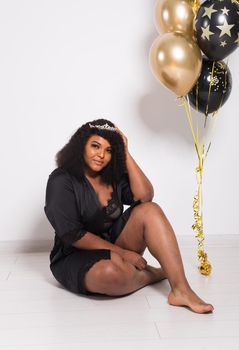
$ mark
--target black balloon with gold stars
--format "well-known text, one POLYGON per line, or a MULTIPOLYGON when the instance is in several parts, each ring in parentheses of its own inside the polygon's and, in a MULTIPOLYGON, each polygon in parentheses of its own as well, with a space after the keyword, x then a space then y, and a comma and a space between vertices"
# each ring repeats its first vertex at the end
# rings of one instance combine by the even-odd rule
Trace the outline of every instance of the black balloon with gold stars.
POLYGON ((196 36, 199 47, 207 57, 213 60, 222 60, 234 51, 239 45, 239 0, 208 0, 203 2, 198 11, 195 22, 196 36))
POLYGON ((229 96, 231 92, 232 84, 232 79, 230 71, 227 65, 222 61, 217 61, 210 60, 205 57, 203 59, 201 74, 196 84, 193 88, 188 95, 190 103, 195 109, 207 115, 211 113, 217 112, 221 106, 225 103, 229 96))

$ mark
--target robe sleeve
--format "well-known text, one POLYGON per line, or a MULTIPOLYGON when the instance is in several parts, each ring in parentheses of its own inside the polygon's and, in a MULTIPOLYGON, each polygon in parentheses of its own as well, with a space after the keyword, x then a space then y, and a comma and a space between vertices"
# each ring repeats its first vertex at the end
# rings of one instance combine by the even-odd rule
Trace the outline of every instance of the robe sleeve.
POLYGON ((81 221, 76 201, 76 197, 74 191, 70 176, 66 173, 62 173, 55 176, 50 176, 48 180, 46 192, 46 200, 44 210, 47 217, 51 224, 55 230, 56 235, 67 245, 71 245, 85 235, 87 231, 81 221))

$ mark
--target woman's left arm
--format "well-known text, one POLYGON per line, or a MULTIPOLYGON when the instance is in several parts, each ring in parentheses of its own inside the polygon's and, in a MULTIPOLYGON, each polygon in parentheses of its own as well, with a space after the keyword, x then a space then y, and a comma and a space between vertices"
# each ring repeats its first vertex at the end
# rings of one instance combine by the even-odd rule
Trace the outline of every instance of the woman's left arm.
POLYGON ((129 178, 130 186, 132 192, 134 196, 134 200, 140 200, 141 202, 145 202, 152 201, 154 194, 153 186, 149 180, 138 165, 129 152, 128 147, 128 141, 125 135, 118 129, 117 130, 123 139, 125 147, 126 155, 126 164, 129 178))

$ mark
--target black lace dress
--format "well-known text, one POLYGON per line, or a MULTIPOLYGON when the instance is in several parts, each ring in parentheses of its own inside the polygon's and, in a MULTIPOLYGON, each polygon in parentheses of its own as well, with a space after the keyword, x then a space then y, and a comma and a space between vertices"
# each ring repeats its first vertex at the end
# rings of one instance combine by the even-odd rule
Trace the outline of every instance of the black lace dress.
POLYGON ((87 294, 84 284, 84 278, 85 274, 94 264, 102 259, 110 259, 110 250, 106 249, 98 249, 86 250, 74 248, 72 244, 81 238, 88 232, 95 234, 108 241, 114 243, 124 227, 130 215, 132 208, 140 202, 134 202, 127 175, 124 175, 117 185, 113 187, 113 191, 106 207, 102 206, 93 187, 86 178, 79 181, 64 170, 58 168, 53 171, 49 177, 47 185, 46 194, 45 212, 47 217, 55 231, 54 245, 50 255, 50 267, 55 279, 72 292, 87 294), (124 204, 131 206, 124 212, 124 204))

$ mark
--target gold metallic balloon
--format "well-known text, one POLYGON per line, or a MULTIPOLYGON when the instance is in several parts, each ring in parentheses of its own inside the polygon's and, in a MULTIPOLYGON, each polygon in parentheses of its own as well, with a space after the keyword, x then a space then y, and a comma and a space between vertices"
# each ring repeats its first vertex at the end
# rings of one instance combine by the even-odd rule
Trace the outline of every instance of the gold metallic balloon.
POLYGON ((187 37, 180 33, 166 33, 155 40, 150 50, 149 60, 152 71, 156 77, 166 87, 172 91, 178 96, 184 96, 192 89, 198 78, 201 70, 202 60, 201 52, 196 43, 191 37, 187 37))
POLYGON ((190 0, 158 0, 156 4, 155 13, 155 24, 158 31, 162 33, 171 32, 179 32, 184 33, 189 35, 193 35, 193 23, 195 14, 194 13, 190 0))

